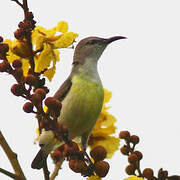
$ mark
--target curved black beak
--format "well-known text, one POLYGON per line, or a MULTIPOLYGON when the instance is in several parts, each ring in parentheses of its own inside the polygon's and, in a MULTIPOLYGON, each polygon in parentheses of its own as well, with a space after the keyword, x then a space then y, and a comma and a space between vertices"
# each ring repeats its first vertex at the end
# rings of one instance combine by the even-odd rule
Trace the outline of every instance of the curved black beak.
POLYGON ((117 40, 124 39, 128 39, 126 37, 122 36, 116 36, 106 39, 106 43, 108 44, 117 40))

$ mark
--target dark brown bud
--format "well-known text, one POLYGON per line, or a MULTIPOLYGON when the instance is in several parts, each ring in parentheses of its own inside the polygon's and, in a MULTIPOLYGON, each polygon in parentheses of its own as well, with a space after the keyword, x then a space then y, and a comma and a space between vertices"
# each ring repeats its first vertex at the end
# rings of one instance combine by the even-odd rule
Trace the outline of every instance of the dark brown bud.
POLYGON ((16 68, 14 72, 14 75, 17 80, 21 80, 23 76, 23 69, 21 68, 16 68))
POLYGON ((14 84, 11 88, 11 92, 16 96, 21 96, 24 92, 25 90, 23 85, 19 84, 14 84))
POLYGON ((131 164, 135 164, 138 160, 138 158, 136 154, 134 153, 133 153, 129 155, 128 158, 128 162, 131 164))
POLYGON ((128 175, 134 175, 135 173, 136 168, 135 167, 133 164, 129 164, 126 168, 125 170, 128 175))
POLYGON ((32 20, 34 17, 33 13, 31 12, 26 12, 25 15, 27 20, 32 20))
POLYGON ((33 104, 30 102, 26 102, 23 107, 23 109, 26 113, 30 113, 33 112, 33 104))
POLYGON ((88 170, 88 167, 86 163, 82 160, 77 160, 76 165, 76 172, 84 174, 87 174, 88 170))
POLYGON ((138 144, 139 142, 139 137, 135 135, 132 135, 130 138, 130 142, 132 142, 134 144, 138 144))
POLYGON ((100 177, 105 177, 109 171, 110 166, 108 165, 110 164, 105 161, 97 161, 95 164, 95 170, 96 174, 100 177))
POLYGON ((3 42, 3 38, 4 37, 0 36, 0 43, 3 42))
POLYGON ((26 27, 24 23, 24 22, 21 21, 18 25, 19 28, 21 29, 25 29, 26 27))
POLYGON ((130 148, 128 146, 124 145, 123 148, 122 146, 120 150, 122 154, 127 155, 129 154, 130 150, 130 148))
POLYGON ((36 89, 34 93, 37 94, 41 97, 41 101, 42 100, 46 97, 46 93, 44 89, 40 88, 39 88, 37 89, 36 89))
POLYGON ((62 159, 63 157, 63 156, 62 152, 58 151, 59 150, 54 150, 51 154, 51 158, 53 159, 54 163, 56 163, 62 159))
POLYGON ((22 66, 22 61, 17 59, 18 60, 14 60, 12 64, 13 67, 16 68, 21 68, 22 66))
POLYGON ((139 161, 140 160, 143 158, 143 154, 139 151, 135 151, 132 153, 135 153, 137 156, 139 161))
POLYGON ((130 135, 129 131, 121 131, 119 135, 119 138, 123 139, 128 140, 130 139, 130 135))
POLYGON ((0 52, 3 54, 7 53, 9 50, 9 45, 4 43, 0 44, 0 52))
POLYGON ((90 154, 92 158, 96 161, 103 160, 106 158, 107 153, 106 149, 102 146, 97 146, 91 150, 90 154))
POLYGON ((69 168, 73 171, 77 173, 78 173, 77 166, 77 161, 79 160, 75 160, 73 159, 69 161, 69 168))
POLYGON ((60 101, 53 97, 49 97, 45 99, 45 105, 49 108, 55 111, 55 110, 59 109, 57 110, 61 109, 62 105, 60 101))
POLYGON ((147 168, 143 170, 143 177, 147 178, 149 180, 153 178, 154 173, 152 169, 151 168, 147 168))
POLYGON ((0 72, 7 72, 7 71, 12 69, 8 61, 4 60, 1 64, 0 62, 0 72))
POLYGON ((161 180, 165 180, 166 179, 170 180, 171 179, 167 178, 168 176, 168 171, 164 170, 161 168, 160 168, 158 172, 158 179, 161 180))
POLYGON ((26 76, 25 79, 26 84, 30 85, 31 86, 35 86, 37 83, 37 78, 33 75, 30 74, 26 76))
POLYGON ((32 94, 30 99, 33 104, 35 105, 39 105, 42 100, 41 101, 41 96, 38 94, 32 94))
POLYGON ((25 32, 23 28, 21 28, 17 29, 14 33, 14 37, 19 40, 22 40, 24 38, 25 34, 25 32))

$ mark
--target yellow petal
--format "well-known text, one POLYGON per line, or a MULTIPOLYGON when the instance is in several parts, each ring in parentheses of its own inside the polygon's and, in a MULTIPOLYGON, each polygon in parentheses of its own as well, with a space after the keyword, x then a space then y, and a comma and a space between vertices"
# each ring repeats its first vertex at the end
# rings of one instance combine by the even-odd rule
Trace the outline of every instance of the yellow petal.
POLYGON ((144 180, 142 177, 132 176, 129 177, 124 179, 125 180, 144 180))
POLYGON ((43 50, 35 61, 35 72, 41 72, 50 66, 51 61, 53 58, 52 50, 53 52, 53 50, 49 44, 45 43, 44 42, 44 46, 43 50))
POLYGON ((58 40, 53 43, 54 44, 54 48, 65 48, 71 45, 75 40, 76 37, 77 39, 78 35, 78 34, 72 32, 69 32, 62 34, 58 40))
POLYGON ((49 69, 45 71, 43 75, 47 77, 49 80, 50 81, 51 81, 55 73, 55 66, 54 66, 49 69))
POLYGON ((15 60, 20 58, 18 57, 20 56, 18 56, 12 52, 12 47, 13 41, 8 39, 7 39, 4 41, 2 42, 5 43, 9 45, 9 50, 7 54, 8 54, 7 58, 10 64, 11 63, 15 60))
POLYGON ((56 30, 60 32, 65 33, 68 31, 68 26, 67 22, 63 21, 60 21, 57 26, 56 29, 56 30))
POLYGON ((111 99, 112 95, 112 93, 106 89, 104 89, 104 103, 110 102, 108 101, 111 99))
POLYGON ((96 176, 92 176, 88 178, 86 179, 88 180, 101 180, 101 178, 99 176, 95 175, 96 176))
POLYGON ((24 75, 25 76, 28 74, 29 68, 30 65, 28 60, 26 59, 22 59, 22 67, 24 75))

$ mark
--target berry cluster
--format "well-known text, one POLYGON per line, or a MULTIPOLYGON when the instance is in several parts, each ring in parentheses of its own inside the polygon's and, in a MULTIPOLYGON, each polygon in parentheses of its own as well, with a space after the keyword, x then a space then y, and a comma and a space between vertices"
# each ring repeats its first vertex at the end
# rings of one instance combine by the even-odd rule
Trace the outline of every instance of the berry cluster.
POLYGON ((72 141, 69 141, 69 142, 62 145, 56 149, 51 154, 52 159, 53 159, 55 164, 65 159, 65 158, 69 161, 69 165, 70 169, 76 173, 80 173, 83 176, 89 176, 89 177, 95 174, 99 176, 100 177, 105 177, 107 174, 109 170, 109 164, 105 161, 104 160, 106 157, 107 153, 105 148, 101 146, 97 146, 93 149, 91 150, 90 154, 94 161, 94 163, 93 164, 91 160, 89 163, 89 160, 86 155, 84 151, 81 151, 76 143, 72 141))
POLYGON ((25 19, 18 24, 18 28, 19 27, 14 33, 15 38, 19 40, 23 40, 24 38, 25 36, 26 38, 28 34, 32 32, 31 31, 35 28, 36 21, 32 18, 34 18, 34 16, 32 12, 27 11, 26 13, 25 11, 25 19))
POLYGON ((135 146, 139 143, 139 137, 135 135, 131 135, 129 131, 121 131, 119 135, 120 139, 124 139, 126 144, 122 146, 120 150, 122 154, 128 156, 128 160, 129 164, 126 168, 125 170, 128 175, 134 175, 145 178, 148 180, 180 180, 180 176, 168 176, 168 171, 164 170, 161 168, 158 173, 157 177, 154 176, 154 172, 153 169, 149 168, 146 168, 142 171, 141 172, 140 165, 140 161, 143 157, 142 153, 139 151, 135 150, 135 146))

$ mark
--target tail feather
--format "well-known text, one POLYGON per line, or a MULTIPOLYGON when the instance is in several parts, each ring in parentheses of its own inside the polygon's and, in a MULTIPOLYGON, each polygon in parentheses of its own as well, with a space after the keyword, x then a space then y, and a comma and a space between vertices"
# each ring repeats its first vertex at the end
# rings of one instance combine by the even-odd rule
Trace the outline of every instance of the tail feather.
POLYGON ((39 169, 43 168, 43 167, 48 155, 45 155, 42 149, 39 150, 39 151, 32 162, 31 167, 31 168, 35 169, 39 169))

